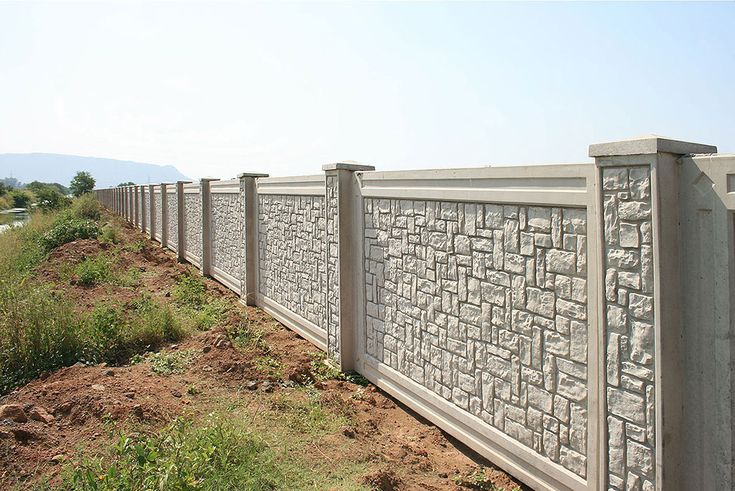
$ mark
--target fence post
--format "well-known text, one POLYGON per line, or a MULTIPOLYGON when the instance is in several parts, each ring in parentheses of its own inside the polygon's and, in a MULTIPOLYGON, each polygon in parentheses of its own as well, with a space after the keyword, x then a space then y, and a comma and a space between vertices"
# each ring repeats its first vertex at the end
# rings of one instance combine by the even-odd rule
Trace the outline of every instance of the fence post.
POLYGON ((600 221, 602 258, 599 264, 604 280, 602 305, 604 309, 600 366, 607 369, 600 384, 603 389, 600 404, 603 427, 600 454, 600 489, 620 490, 634 488, 676 490, 682 488, 682 470, 686 453, 681 437, 682 423, 683 348, 682 343, 679 231, 678 158, 683 154, 716 152, 716 147, 652 137, 591 145, 588 154, 595 159, 598 170, 598 193, 602 211, 600 221))
POLYGON ((241 269, 241 302, 249 306, 255 306, 257 293, 258 243, 257 235, 258 217, 258 201, 256 179, 269 176, 264 173, 242 173, 237 176, 240 181, 240 193, 242 201, 242 233, 244 248, 241 269))
POLYGON ((202 221, 202 257, 200 258, 201 266, 201 274, 206 277, 211 276, 211 256, 212 244, 211 221, 211 182, 219 179, 213 178, 202 178, 200 181, 201 211, 202 221))
POLYGON ((148 231, 149 237, 153 240, 155 240, 155 204, 154 185, 149 183, 148 188, 148 209, 148 231))
POLYGON ((140 213, 140 205, 139 186, 134 184, 133 189, 133 211, 134 209, 133 218, 133 223, 134 227, 139 229, 140 213))
POLYGON ((373 166, 348 163, 324 164, 326 188, 325 202, 326 224, 325 246, 327 262, 327 341, 328 354, 339 364, 341 370, 350 371, 356 369, 357 346, 357 331, 362 313, 358 311, 360 303, 358 299, 362 292, 364 283, 361 279, 364 266, 360 253, 363 239, 362 226, 363 222, 360 191, 355 172, 375 170, 373 166))
POLYGON ((146 207, 147 186, 141 184, 140 189, 140 228, 141 232, 146 233, 148 228, 146 221, 148 215, 146 207))
POLYGON ((177 208, 177 255, 177 259, 180 263, 185 261, 185 249, 186 245, 185 234, 185 220, 184 185, 189 183, 192 181, 185 181, 181 180, 176 182, 177 208))
POLYGON ((168 223, 169 218, 168 207, 167 191, 169 183, 161 183, 161 247, 165 249, 168 245, 169 226, 168 223))
POLYGON ((130 206, 129 197, 129 186, 125 186, 123 189, 123 216, 126 221, 129 221, 129 210, 130 206))

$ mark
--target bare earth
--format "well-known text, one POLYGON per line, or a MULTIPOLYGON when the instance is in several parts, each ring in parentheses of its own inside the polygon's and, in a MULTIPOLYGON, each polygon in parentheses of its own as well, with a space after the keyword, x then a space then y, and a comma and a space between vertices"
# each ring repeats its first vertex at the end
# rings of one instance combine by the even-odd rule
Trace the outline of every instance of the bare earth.
MULTIPOLYGON (((240 305, 237 296, 213 280, 205 280, 208 290, 231 301, 236 310, 227 323, 241 322, 243 318, 262 332, 271 356, 281 362, 280 376, 269 375, 253 365, 258 352, 238 349, 229 341, 226 324, 198 334, 165 350, 193 350, 198 356, 183 374, 156 375, 147 363, 117 367, 80 365, 64 368, 49 374, 0 399, 0 404, 22 404, 28 412, 42 407, 55 418, 49 424, 33 420, 23 423, 0 420, 0 489, 29 486, 41 476, 57 477, 64 459, 74 458, 81 449, 92 454, 110 446, 116 435, 110 428, 152 433, 178 416, 201 417, 215 408, 237 407, 252 414, 253 424, 267 426, 270 412, 278 411, 282 401, 305 396, 293 386, 311 381, 313 353, 317 349, 261 310, 240 305)), ((336 465, 345 459, 367 463, 361 484, 377 489, 425 490, 454 489, 524 489, 519 483, 372 385, 363 386, 340 380, 313 382, 324 406, 350 415, 351 424, 313 443, 315 459, 336 465), (486 485, 472 486, 464 478, 482 472, 487 476, 486 485)), ((38 274, 58 287, 80 310, 91 310, 96 303, 109 299, 129 303, 143 291, 167 300, 177 277, 190 267, 176 263, 174 256, 147 239, 141 252, 125 251, 120 258, 124 265, 141 270, 141 287, 134 289, 104 285, 86 288, 62 281, 62 270, 111 247, 96 241, 82 240, 60 247, 41 268, 38 274)), ((125 243, 146 238, 126 225, 125 243)))

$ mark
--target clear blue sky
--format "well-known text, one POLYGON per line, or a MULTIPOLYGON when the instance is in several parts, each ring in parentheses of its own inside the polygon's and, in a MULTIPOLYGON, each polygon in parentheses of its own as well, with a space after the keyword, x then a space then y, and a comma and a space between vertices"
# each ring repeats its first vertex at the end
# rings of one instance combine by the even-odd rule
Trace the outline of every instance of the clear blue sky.
POLYGON ((323 163, 349 159, 373 164, 380 169, 587 161, 588 144, 652 133, 717 145, 721 151, 735 152, 735 3, 572 4, 432 3, 76 3, 0 3, 0 152, 52 152, 173 164, 189 176, 231 177, 242 171, 266 171, 274 175, 318 173, 323 163))

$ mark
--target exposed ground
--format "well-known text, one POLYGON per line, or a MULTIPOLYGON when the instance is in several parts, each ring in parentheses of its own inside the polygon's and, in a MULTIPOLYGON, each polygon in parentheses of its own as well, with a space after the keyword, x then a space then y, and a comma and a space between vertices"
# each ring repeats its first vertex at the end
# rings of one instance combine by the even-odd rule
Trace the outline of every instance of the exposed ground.
MULTIPOLYGON (((293 486, 311 489, 396 489, 405 490, 460 489, 517 489, 521 485, 360 377, 344 378, 326 364, 317 349, 259 309, 242 306, 234 294, 213 280, 204 280, 208 294, 227 303, 227 314, 208 331, 198 332, 178 344, 165 346, 158 355, 135 359, 136 363, 117 366, 78 364, 49 373, 0 399, 0 405, 19 405, 24 415, 0 420, 0 489, 32 488, 40 483, 60 484, 63 473, 90 456, 106 456, 121 432, 130 435, 155 434, 179 416, 198 423, 215 413, 243 423, 246 428, 264 436, 265 442, 282 459, 292 459, 313 469, 322 478, 293 486)), ((129 226, 117 220, 117 227, 124 230, 118 247, 95 240, 80 240, 61 246, 38 268, 38 275, 71 300, 79 311, 90 311, 101 303, 112 301, 128 306, 144 293, 171 303, 173 288, 190 267, 176 263, 175 258, 129 226), (120 271, 137 271, 134 286, 106 282, 83 287, 72 271, 82 261, 114 250, 120 271)))

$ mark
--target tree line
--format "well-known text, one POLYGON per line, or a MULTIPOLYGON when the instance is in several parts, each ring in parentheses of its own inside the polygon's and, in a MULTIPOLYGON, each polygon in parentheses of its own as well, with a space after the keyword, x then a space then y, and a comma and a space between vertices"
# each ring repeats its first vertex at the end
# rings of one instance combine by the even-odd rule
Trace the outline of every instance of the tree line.
POLYGON ((67 187, 57 183, 47 183, 35 181, 22 186, 17 180, 8 178, 0 181, 0 210, 11 208, 29 208, 34 205, 42 209, 59 209, 69 205, 71 196, 78 197, 92 191, 95 186, 95 180, 88 171, 78 171, 67 187))

